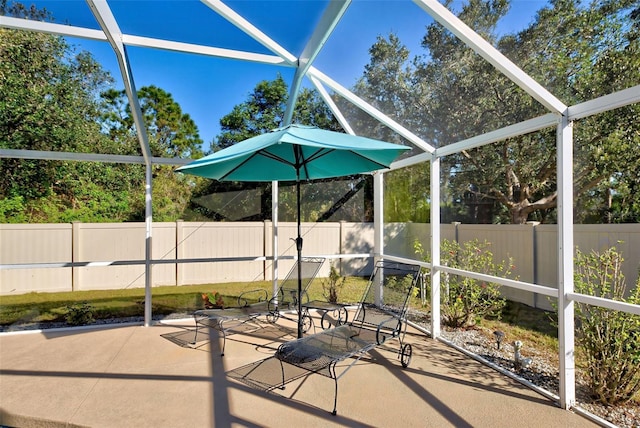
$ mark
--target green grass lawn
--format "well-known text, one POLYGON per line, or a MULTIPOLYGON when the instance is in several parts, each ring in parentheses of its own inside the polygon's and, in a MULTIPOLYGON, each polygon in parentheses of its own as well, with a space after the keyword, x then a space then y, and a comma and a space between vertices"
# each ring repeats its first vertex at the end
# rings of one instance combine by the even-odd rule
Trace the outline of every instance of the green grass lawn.
MULTIPOLYGON (((145 290, 141 288, 128 289, 66 292, 62 293, 31 293, 14 296, 0 296, 0 326, 6 326, 37 323, 44 324, 51 322, 66 322, 70 309, 79 307, 86 302, 94 319, 109 319, 144 315, 145 290)), ((487 318, 478 320, 478 324, 474 327, 491 339, 494 330, 501 330, 510 338, 516 337, 529 344, 547 357, 551 362, 558 363, 558 349, 557 330, 552 320, 552 314, 546 311, 529 307, 519 303, 509 302, 499 318, 487 318)), ((272 281, 257 281, 250 283, 227 283, 181 286, 161 286, 152 288, 152 315, 166 315, 178 313, 189 314, 196 310, 204 308, 202 293, 221 293, 226 306, 237 306, 237 298, 241 293, 251 290, 266 290, 270 298, 272 294, 272 281)), ((341 288, 339 294, 339 301, 345 303, 354 303, 360 300, 365 286, 367 282, 367 278, 349 277, 341 288)), ((418 315, 416 321, 428 329, 429 304, 423 307, 418 297, 414 297, 411 302, 412 316, 418 315)), ((313 281, 309 289, 309 300, 326 300, 323 291, 323 284, 327 285, 327 278, 318 278, 313 281)))
MULTIPOLYGON (((94 319, 109 319, 144 315, 145 290, 141 288, 127 289, 54 293, 31 293, 14 296, 0 296, 0 325, 5 326, 34 323, 65 322, 70 309, 87 303, 94 319)), ((256 281, 249 283, 224 283, 184 286, 161 286, 152 288, 152 315, 166 315, 178 313, 189 314, 196 310, 204 308, 202 293, 221 293, 226 306, 237 306, 237 297, 244 292, 257 289, 266 290, 270 298, 272 294, 272 281, 256 281)), ((510 337, 518 337, 532 344, 550 355, 557 355, 557 332, 551 321, 547 312, 531 308, 521 304, 509 303, 500 319, 482 319, 477 326, 489 334, 495 330, 502 330, 510 337)), ((367 281, 365 278, 349 277, 340 289, 339 302, 350 303, 359 301, 367 281)), ((322 285, 327 283, 327 278, 316 278, 309 288, 309 300, 325 300, 322 285)), ((411 308, 420 313, 424 312, 425 316, 423 322, 427 328, 429 307, 422 307, 418 297, 412 300, 411 308)))
MULTIPOLYGON (((64 322, 70 308, 86 302, 90 307, 95 319, 119 318, 144 315, 145 290, 141 288, 127 289, 54 293, 30 293, 13 296, 0 296, 0 325, 4 326, 23 323, 64 322)), ((226 283, 183 286, 161 286, 152 288, 152 311, 154 315, 166 315, 174 313, 188 313, 204 308, 202 294, 218 292, 222 295, 226 306, 237 306, 237 296, 249 290, 262 289, 267 291, 269 298, 272 294, 272 281, 259 281, 250 283, 226 283)), ((341 302, 355 302, 359 300, 366 280, 361 278, 349 278, 341 290, 341 302)), ((324 300, 322 283, 324 279, 315 279, 309 289, 309 299, 324 300)))

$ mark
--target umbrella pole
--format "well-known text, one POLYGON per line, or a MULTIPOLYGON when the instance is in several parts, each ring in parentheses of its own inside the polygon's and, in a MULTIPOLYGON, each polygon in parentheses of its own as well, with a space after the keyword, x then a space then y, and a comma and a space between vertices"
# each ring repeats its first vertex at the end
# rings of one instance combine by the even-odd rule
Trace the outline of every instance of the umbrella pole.
POLYGON ((296 183, 297 203, 297 229, 298 235, 296 241, 297 256, 298 258, 297 262, 298 282, 298 320, 297 337, 299 338, 303 337, 302 326, 302 267, 301 263, 302 257, 302 251, 303 241, 301 233, 301 202, 300 189, 299 170, 296 183))

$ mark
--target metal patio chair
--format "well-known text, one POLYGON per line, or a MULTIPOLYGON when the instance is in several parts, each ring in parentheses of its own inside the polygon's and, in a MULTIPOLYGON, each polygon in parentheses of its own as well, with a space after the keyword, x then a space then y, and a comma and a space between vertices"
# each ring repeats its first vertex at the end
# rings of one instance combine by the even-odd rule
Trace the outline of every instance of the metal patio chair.
MULTIPOLYGON (((269 298, 266 290, 262 289, 243 292, 238 298, 238 306, 220 309, 207 309, 195 311, 193 315, 195 321, 196 329, 192 345, 196 343, 199 329, 203 327, 213 328, 222 334, 223 340, 220 356, 224 356, 227 335, 234 330, 251 323, 257 328, 261 326, 255 322, 258 317, 264 316, 268 322, 275 323, 279 317, 283 316, 282 311, 297 309, 298 299, 298 266, 296 262, 279 286, 277 293, 269 298)), ((307 290, 316 276, 325 260, 324 258, 302 258, 299 263, 301 264, 302 292, 302 301, 309 300, 307 290)))
POLYGON ((285 382, 285 363, 334 379, 335 384, 334 407, 332 414, 336 415, 337 405, 338 379, 368 352, 392 339, 397 338, 399 342, 398 357, 403 367, 408 367, 412 354, 412 345, 404 342, 407 325, 406 318, 410 300, 420 278, 420 266, 390 261, 380 261, 376 265, 361 300, 351 321, 299 339, 284 343, 276 350, 275 357, 281 362, 283 389, 285 382), (350 363, 337 370, 337 364, 349 358, 354 360, 350 363))

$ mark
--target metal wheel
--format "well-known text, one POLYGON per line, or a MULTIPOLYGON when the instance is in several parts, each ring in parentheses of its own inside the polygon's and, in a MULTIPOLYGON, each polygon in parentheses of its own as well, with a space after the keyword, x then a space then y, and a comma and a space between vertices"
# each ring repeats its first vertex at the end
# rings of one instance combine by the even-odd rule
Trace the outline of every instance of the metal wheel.
POLYGON ((346 308, 342 307, 338 309, 337 318, 337 326, 342 325, 347 323, 348 319, 348 313, 346 308))
POLYGON ((330 316, 328 316, 329 312, 327 311, 325 311, 322 316, 321 319, 321 328, 324 330, 331 327, 332 325, 330 316))
POLYGON ((412 348, 411 344, 406 344, 402 347, 401 352, 401 363, 403 368, 407 368, 409 365, 411 360, 412 354, 412 348))
POLYGON ((302 317, 301 321, 302 327, 302 331, 303 333, 307 333, 310 329, 312 325, 312 320, 310 316, 311 315, 305 314, 302 317))
POLYGON ((273 323, 275 323, 278 319, 280 315, 277 309, 277 307, 275 310, 271 310, 266 316, 268 322, 273 323))

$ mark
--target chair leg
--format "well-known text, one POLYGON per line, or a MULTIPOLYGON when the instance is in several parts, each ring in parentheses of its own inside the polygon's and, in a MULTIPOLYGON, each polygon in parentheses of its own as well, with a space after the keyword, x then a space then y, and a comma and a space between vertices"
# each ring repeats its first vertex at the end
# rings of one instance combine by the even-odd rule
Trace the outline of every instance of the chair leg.
POLYGON ((334 416, 337 414, 337 400, 338 386, 338 382, 337 378, 334 378, 335 385, 334 402, 334 407, 332 413, 334 416))
POLYGON ((332 413, 335 416, 337 413, 337 404, 338 384, 338 379, 336 375, 335 368, 335 362, 330 368, 331 377, 334 379, 335 390, 334 391, 334 407, 332 413))
POLYGON ((282 384, 279 388, 279 389, 284 390, 285 388, 285 380, 284 365, 282 361, 283 360, 278 360, 280 361, 282 377, 282 384))
POLYGON ((192 342, 190 343, 193 345, 195 345, 197 341, 197 337, 198 333, 199 325, 197 321, 197 318, 194 314, 195 328, 196 326, 194 337, 192 342))
POLYGON ((221 329, 219 330, 222 334, 223 338, 223 342, 221 352, 221 357, 225 355, 224 353, 226 345, 226 334, 225 330, 224 330, 221 325, 221 329))

